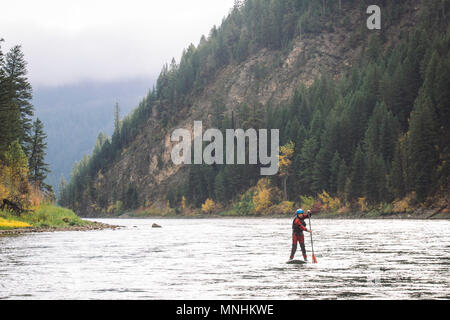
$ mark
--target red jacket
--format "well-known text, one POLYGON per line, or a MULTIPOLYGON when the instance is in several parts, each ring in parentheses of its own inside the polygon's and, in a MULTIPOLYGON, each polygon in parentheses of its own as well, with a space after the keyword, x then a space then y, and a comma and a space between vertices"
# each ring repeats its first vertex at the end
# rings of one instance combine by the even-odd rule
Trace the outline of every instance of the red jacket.
POLYGON ((304 219, 308 217, 307 213, 302 215, 298 215, 297 218, 296 216, 293 222, 293 232, 297 234, 304 232, 302 231, 307 231, 306 224, 304 220, 304 219))

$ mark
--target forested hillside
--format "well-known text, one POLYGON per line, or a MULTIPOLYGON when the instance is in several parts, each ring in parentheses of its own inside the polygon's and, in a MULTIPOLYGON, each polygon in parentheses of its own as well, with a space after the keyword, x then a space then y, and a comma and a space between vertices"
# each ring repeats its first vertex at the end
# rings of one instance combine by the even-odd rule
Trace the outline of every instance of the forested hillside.
POLYGON ((45 198, 50 199, 54 198, 52 188, 44 182, 50 169, 44 160, 46 152, 46 136, 42 123, 38 118, 33 121, 34 108, 31 103, 32 95, 32 88, 27 77, 27 63, 19 45, 14 46, 4 55, 1 46, 3 39, 0 38, 0 210, 12 210, 17 214, 36 206, 45 198))
POLYGON ((225 211, 242 214, 288 213, 297 205, 314 206, 323 210, 382 210, 386 212, 406 212, 421 206, 446 206, 449 196, 450 96, 450 56, 449 1, 378 1, 382 14, 382 30, 368 30, 366 9, 371 3, 366 1, 248 0, 236 5, 219 27, 213 27, 208 37, 203 37, 197 47, 191 45, 184 51, 180 62, 164 66, 155 87, 133 112, 122 120, 116 117, 114 134, 110 137, 100 136, 93 154, 75 166, 70 183, 62 191, 60 203, 73 209, 82 215, 118 214, 128 210, 192 212, 200 208, 206 213, 225 211), (191 128, 193 120, 202 120, 210 126, 224 130, 228 128, 280 128, 281 158, 279 175, 268 178, 261 177, 258 165, 195 165, 175 166, 170 160, 170 134, 175 127, 191 128))

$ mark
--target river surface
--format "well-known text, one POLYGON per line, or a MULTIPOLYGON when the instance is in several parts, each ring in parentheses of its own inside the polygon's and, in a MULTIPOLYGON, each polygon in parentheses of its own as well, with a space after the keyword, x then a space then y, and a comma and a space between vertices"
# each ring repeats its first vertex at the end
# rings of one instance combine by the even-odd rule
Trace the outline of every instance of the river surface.
MULTIPOLYGON (((312 220, 314 247, 318 263, 301 265, 286 264, 290 253, 291 239, 291 219, 229 219, 97 219, 102 222, 125 226, 117 230, 70 232, 36 233, 10 237, 0 237, 0 299, 450 299, 450 221, 392 220, 312 220), (163 228, 152 228, 152 223, 159 223, 163 228)), ((305 240, 309 257, 311 248, 309 234, 305 234, 305 240)), ((296 257, 301 258, 301 252, 296 257)))

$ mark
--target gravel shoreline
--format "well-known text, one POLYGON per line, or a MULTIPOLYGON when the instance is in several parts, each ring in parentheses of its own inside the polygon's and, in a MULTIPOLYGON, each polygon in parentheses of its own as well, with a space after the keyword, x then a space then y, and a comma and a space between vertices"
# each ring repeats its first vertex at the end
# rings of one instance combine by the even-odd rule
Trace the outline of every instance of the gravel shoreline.
POLYGON ((36 227, 20 228, 4 230, 0 230, 0 236, 5 235, 18 235, 28 233, 56 232, 57 231, 86 231, 99 230, 110 229, 114 230, 120 228, 120 226, 112 225, 107 224, 99 222, 92 222, 88 225, 80 226, 56 227, 36 227))

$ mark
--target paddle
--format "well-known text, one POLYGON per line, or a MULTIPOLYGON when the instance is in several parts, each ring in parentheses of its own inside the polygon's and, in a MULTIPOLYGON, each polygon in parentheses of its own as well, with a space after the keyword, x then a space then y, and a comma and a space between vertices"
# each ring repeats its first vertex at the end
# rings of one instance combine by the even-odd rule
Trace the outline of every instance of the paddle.
MULTIPOLYGON (((310 232, 311 240, 312 257, 312 259, 313 263, 317 263, 317 260, 314 254, 313 243, 312 232, 310 232)), ((310 212, 308 213, 309 223, 310 231, 312 231, 311 226, 311 220, 310 218, 311 214, 310 212)))

